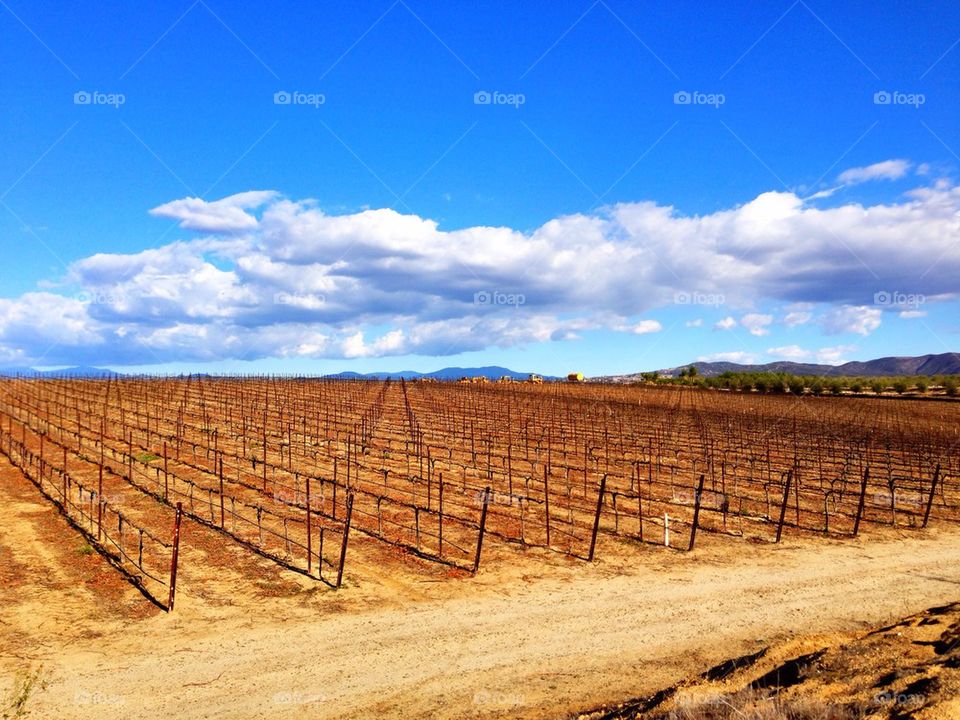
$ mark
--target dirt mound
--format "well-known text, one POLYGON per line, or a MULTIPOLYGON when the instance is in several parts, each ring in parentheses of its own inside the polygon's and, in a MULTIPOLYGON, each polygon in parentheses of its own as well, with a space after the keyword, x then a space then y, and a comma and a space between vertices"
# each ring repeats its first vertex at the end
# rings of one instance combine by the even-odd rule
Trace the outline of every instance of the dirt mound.
POLYGON ((960 602, 930 609, 881 628, 864 633, 797 639, 719 664, 693 679, 664 689, 654 695, 580 716, 581 720, 880 720, 954 720, 960 716, 960 602))

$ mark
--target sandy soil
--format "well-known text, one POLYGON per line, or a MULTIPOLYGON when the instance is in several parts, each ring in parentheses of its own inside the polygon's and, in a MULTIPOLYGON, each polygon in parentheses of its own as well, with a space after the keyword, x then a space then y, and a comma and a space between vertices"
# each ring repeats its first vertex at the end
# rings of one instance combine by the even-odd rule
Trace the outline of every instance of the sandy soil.
POLYGON ((960 715, 960 602, 937 606, 870 631, 806 635, 766 647, 755 653, 731 659, 647 697, 634 699, 579 716, 579 720, 744 720, 803 718, 810 720, 956 720, 960 715))
POLYGON ((654 692, 730 658, 800 636, 866 629, 954 599, 960 594, 960 527, 942 526, 923 532, 872 534, 855 541, 790 540, 777 547, 705 535, 692 555, 603 537, 593 565, 548 553, 491 544, 478 577, 458 577, 359 537, 351 544, 345 587, 336 592, 246 552, 210 530, 189 523, 176 611, 169 615, 154 608, 97 555, 84 552, 84 542, 16 471, 2 462, 0 474, 10 500, 0 517, 0 699, 6 699, 18 677, 39 670, 41 680, 27 704, 33 718, 107 718, 560 717, 654 692))

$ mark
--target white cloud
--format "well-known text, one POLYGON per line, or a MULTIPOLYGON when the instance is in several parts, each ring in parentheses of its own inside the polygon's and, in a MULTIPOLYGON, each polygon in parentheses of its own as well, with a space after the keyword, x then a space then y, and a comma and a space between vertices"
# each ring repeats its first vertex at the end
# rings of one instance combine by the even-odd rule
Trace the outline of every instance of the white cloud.
POLYGON ((646 334, 659 332, 663 330, 661 323, 655 320, 643 320, 623 329, 634 334, 646 334))
POLYGON ((804 361, 812 358, 812 352, 803 348, 795 344, 787 346, 769 348, 766 352, 772 357, 779 359, 794 361, 804 361))
POLYGON ((737 322, 736 319, 730 316, 727 316, 714 324, 714 329, 721 330, 730 330, 737 326, 737 322))
POLYGON ((794 311, 789 313, 785 316, 784 323, 791 328, 801 325, 807 324, 811 320, 813 316, 811 312, 803 311, 794 311))
POLYGON ((251 191, 233 195, 213 202, 193 197, 173 201, 149 210, 151 215, 177 219, 181 228, 206 232, 224 233, 254 229, 257 225, 257 218, 243 211, 259 207, 275 197, 277 193, 270 191, 251 191))
POLYGON ((757 313, 750 313, 745 315, 741 318, 740 323, 743 327, 747 328, 750 334, 756 336, 763 336, 769 334, 768 326, 772 323, 773 319, 772 315, 761 314, 757 313))
POLYGON ((772 358, 797 362, 810 362, 818 364, 837 365, 847 361, 844 357, 858 348, 854 345, 844 345, 829 347, 824 347, 817 350, 811 350, 805 349, 798 345, 794 344, 786 346, 769 348, 766 352, 772 358))
POLYGON ((848 361, 847 356, 858 349, 857 345, 838 345, 840 346, 827 347, 819 349, 815 354, 816 362, 821 364, 838 365, 848 361))
MULTIPOLYGON (((442 354, 576 338, 581 331, 601 328, 630 334, 662 330, 657 320, 629 323, 696 287, 698 295, 724 297, 729 307, 757 307, 767 301, 788 306, 787 327, 811 322, 814 303, 828 308, 819 322, 824 332, 868 334, 880 326, 881 309, 869 306, 877 287, 903 287, 903 278, 914 278, 910 288, 932 302, 960 291, 960 188, 941 181, 907 193, 901 202, 865 207, 854 203, 823 210, 809 207, 792 192, 767 192, 740 206, 693 217, 651 202, 621 203, 596 212, 558 217, 529 232, 485 225, 446 231, 432 220, 385 209, 329 216, 312 201, 294 202, 270 191, 242 193, 211 202, 195 198, 175 200, 151 211, 205 234, 200 238, 127 254, 96 254, 73 263, 62 284, 83 292, 73 297, 47 292, 0 300, 0 358, 20 362, 141 364, 182 359, 282 356, 353 357, 414 353, 442 354)), ((752 311, 741 319, 743 326, 759 337, 773 331, 771 316, 752 311)), ((739 324, 731 315, 713 326, 730 330, 739 324)))
POLYGON ((855 333, 866 336, 881 326, 882 311, 878 308, 866 306, 858 306, 844 305, 831 310, 824 315, 820 320, 827 334, 834 334, 855 333))
POLYGON ((883 179, 892 180, 901 178, 907 173, 910 167, 910 161, 899 159, 891 159, 866 166, 850 168, 839 175, 838 180, 842 183, 850 185, 857 184, 873 180, 883 179))
POLYGON ((700 327, 704 324, 702 318, 698 318, 686 321, 685 326, 689 328, 695 328, 700 327))
POLYGON ((816 192, 804 198, 809 201, 810 200, 829 198, 845 186, 836 186, 816 192))
POLYGON ((733 362, 743 364, 754 364, 756 361, 756 356, 752 353, 741 351, 732 351, 728 352, 720 352, 701 356, 696 359, 700 362, 733 362))

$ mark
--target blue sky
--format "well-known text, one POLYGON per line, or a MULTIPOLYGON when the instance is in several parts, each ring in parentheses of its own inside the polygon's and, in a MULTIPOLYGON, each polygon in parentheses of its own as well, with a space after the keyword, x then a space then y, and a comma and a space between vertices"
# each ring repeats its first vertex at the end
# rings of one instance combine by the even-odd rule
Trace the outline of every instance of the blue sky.
POLYGON ((155 370, 318 372, 500 364, 524 370, 605 374, 672 366, 700 358, 833 361, 957 350, 960 249, 960 113, 960 7, 954 3, 696 3, 556 2, 440 3, 415 1, 336 3, 34 3, 0 2, 0 136, 0 241, 6 261, 0 273, 0 365, 92 364, 155 370))

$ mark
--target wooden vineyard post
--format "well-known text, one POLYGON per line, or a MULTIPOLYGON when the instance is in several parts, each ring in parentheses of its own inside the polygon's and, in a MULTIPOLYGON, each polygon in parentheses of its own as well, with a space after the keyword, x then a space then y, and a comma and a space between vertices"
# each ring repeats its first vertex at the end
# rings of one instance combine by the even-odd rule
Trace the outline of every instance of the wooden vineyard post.
POLYGON ((688 551, 692 551, 695 545, 695 541, 699 523, 699 517, 700 513, 705 475, 701 473, 698 483, 695 500, 694 512, 688 551))
MULTIPOLYGON (((100 434, 100 455, 98 471, 98 500, 103 497, 103 476, 104 454, 104 423, 102 419, 100 434)), ((98 541, 102 541, 102 503, 98 502, 97 527, 97 533, 98 541)))
MULTIPOLYGON (((544 495, 545 517, 546 541, 547 548, 551 547, 549 500, 549 492, 548 479, 549 469, 547 465, 544 465, 544 495)), ((484 506, 484 515, 486 510, 486 506, 484 506)))
POLYGON ((938 484, 941 471, 941 466, 939 463, 936 467, 928 498, 925 509, 922 525, 923 529, 927 527, 931 511, 937 485, 938 484))
POLYGON ((338 460, 335 455, 333 466, 333 477, 332 500, 332 519, 336 520, 337 516, 336 508, 337 506, 337 492, 338 470, 338 460))
POLYGON ((427 510, 431 510, 432 490, 432 466, 429 445, 427 448, 427 510))
POLYGON ((863 513, 865 504, 865 498, 869 477, 869 467, 867 467, 864 472, 858 504, 853 531, 853 536, 856 537, 859 531, 859 528, 863 513))
POLYGON ((167 444, 168 443, 164 442, 163 447, 163 461, 164 483, 164 500, 167 501, 168 499, 168 465, 167 448, 167 444))
POLYGON ((224 495, 223 461, 222 456, 218 458, 219 493, 221 530, 225 528, 225 518, 224 495))
POLYGON ((488 486, 484 489, 483 500, 477 545, 474 565, 472 571, 475 575, 479 568, 486 521, 490 497, 490 487, 488 486))
POLYGON ((589 447, 588 440, 584 440, 584 458, 583 481, 583 488, 584 498, 586 498, 588 485, 587 479, 588 475, 589 457, 589 447))
POLYGON ((439 510, 439 520, 438 543, 439 545, 438 554, 442 559, 443 541, 443 499, 444 495, 443 474, 441 470, 438 477, 439 487, 439 496, 438 500, 439 510))
POLYGON ((266 492, 267 482, 267 412, 265 404, 263 420, 263 431, 262 435, 263 443, 263 463, 262 472, 263 492, 266 492))
POLYGON ((638 530, 638 537, 641 542, 643 542, 643 509, 641 488, 639 476, 639 465, 637 471, 637 485, 636 489, 637 493, 637 508, 638 530))
POLYGON ((307 560, 307 567, 308 573, 312 572, 312 545, 311 504, 310 481, 310 477, 308 474, 305 479, 306 508, 307 560))
POLYGON ((340 588, 342 581, 345 560, 346 556, 348 537, 350 528, 354 498, 353 493, 347 495, 346 506, 346 517, 340 554, 338 572, 337 577, 336 588, 340 588))
POLYGON ((775 542, 778 543, 781 541, 782 533, 789 497, 793 476, 792 470, 787 473, 787 478, 782 502, 780 512, 775 542))
POLYGON ((169 594, 167 611, 172 612, 174 608, 179 549, 180 531, 182 515, 182 503, 178 502, 176 509, 171 563, 169 589, 169 594))
POLYGON ((595 517, 592 530, 590 546, 588 556, 588 561, 592 562, 594 558, 596 541, 604 498, 607 476, 605 473, 601 479, 599 492, 596 509, 595 517))

